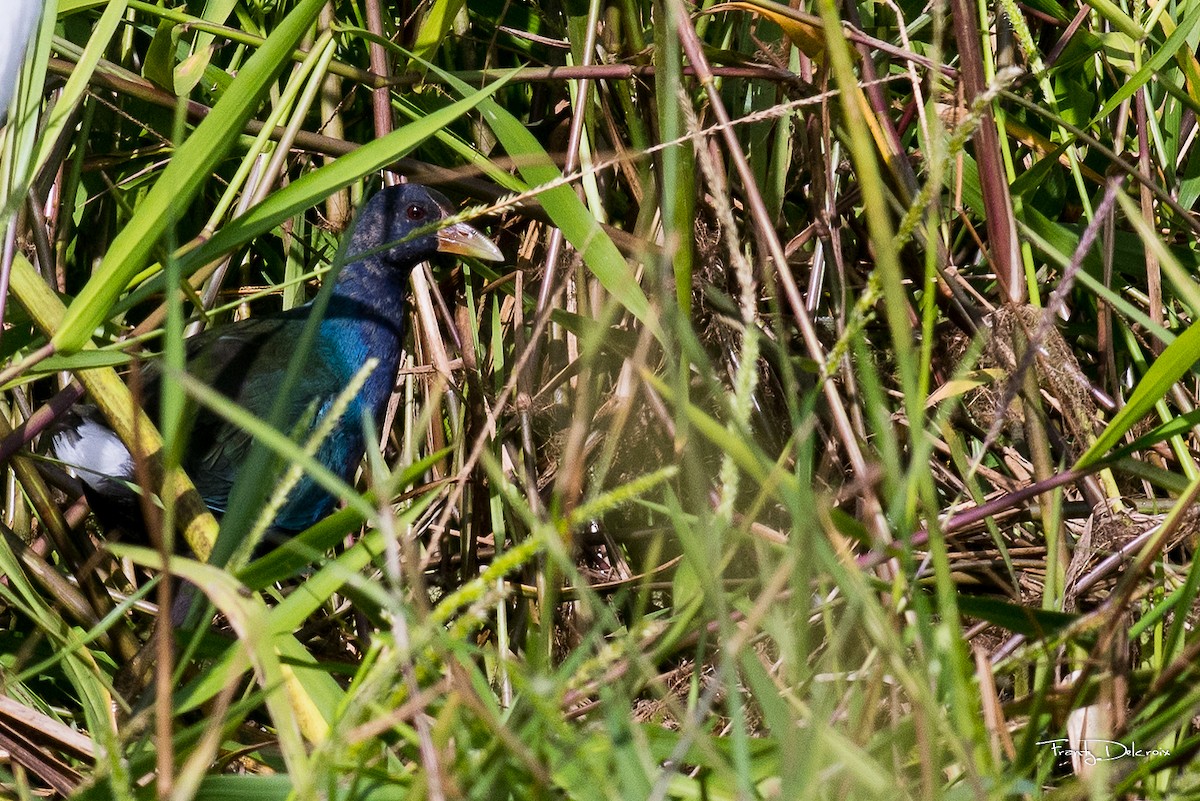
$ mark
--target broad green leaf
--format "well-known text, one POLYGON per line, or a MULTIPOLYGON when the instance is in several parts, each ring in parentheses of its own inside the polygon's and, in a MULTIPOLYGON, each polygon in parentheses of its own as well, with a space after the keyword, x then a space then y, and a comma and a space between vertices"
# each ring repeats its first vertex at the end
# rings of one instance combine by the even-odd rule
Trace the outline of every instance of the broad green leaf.
MULTIPOLYGON (((270 610, 267 627, 281 653, 296 670, 296 676, 317 708, 331 715, 340 707, 343 693, 336 681, 317 664, 291 634, 315 611, 348 582, 362 582, 362 570, 383 551, 383 534, 376 530, 370 532, 344 553, 324 564, 304 581, 304 585, 270 610)), ((316 548, 323 549, 362 524, 363 517, 357 508, 348 507, 319 522, 284 547, 254 563, 238 574, 239 580, 252 589, 258 589, 284 575, 292 575, 297 564, 312 562, 306 552, 316 548)), ((209 700, 224 688, 227 677, 247 668, 244 655, 231 648, 207 671, 181 690, 175 699, 180 711, 190 709, 209 700)), ((383 491, 390 494, 417 479, 427 467, 446 455, 441 451, 392 476, 383 491)), ((395 527, 399 531, 413 524, 440 495, 430 491, 395 516, 395 527)), ((373 501, 369 493, 364 499, 373 501)))
MULTIPOLYGON (((108 423, 135 456, 146 459, 155 464, 162 449, 161 437, 143 410, 135 403, 129 390, 112 368, 82 370, 77 376, 86 389, 92 402, 102 411, 108 423)), ((10 289, 42 332, 48 335, 59 328, 67 312, 56 295, 22 254, 17 254, 12 264, 10 289)), ((183 527, 184 538, 195 553, 206 559, 216 539, 217 525, 183 470, 175 469, 170 476, 177 495, 175 500, 179 514, 177 519, 183 527)), ((96 347, 88 340, 84 340, 83 349, 91 350, 96 347)))
MULTIPOLYGON (((215 34, 204 30, 198 30, 190 54, 176 67, 175 78, 176 93, 186 95, 196 84, 204 74, 215 51, 215 34)), ((238 0, 207 0, 202 17, 207 21, 216 25, 224 25, 237 6, 238 0)))
POLYGON ((1076 615, 1016 604, 996 598, 960 594, 957 599, 958 610, 964 615, 980 619, 1001 627, 1011 632, 1021 634, 1031 638, 1039 639, 1051 636, 1078 620, 1076 615))
POLYGON ((148 264, 154 247, 211 176, 215 167, 237 141, 246 124, 255 112, 324 4, 324 0, 301 0, 247 62, 212 111, 180 146, 133 216, 114 240, 100 267, 68 309, 63 325, 54 335, 53 342, 58 351, 72 352, 81 349, 134 276, 148 264))
MULTIPOLYGON (((233 575, 221 569, 182 557, 171 557, 170 571, 200 589, 220 612, 237 635, 239 644, 244 650, 264 691, 264 700, 269 711, 282 754, 293 776, 307 776, 308 762, 300 733, 313 742, 323 742, 328 731, 327 723, 318 713, 314 718, 315 702, 296 682, 294 671, 280 659, 291 650, 270 633, 268 610, 260 596, 246 591, 233 575)), ((162 556, 157 552, 144 547, 115 544, 110 546, 117 555, 154 569, 162 567, 162 556)))
POLYGON ((173 87, 176 94, 180 96, 186 96, 194 89, 204 75, 215 49, 210 45, 201 50, 186 57, 176 65, 173 74, 173 87))
POLYGON ((176 24, 164 18, 159 23, 145 56, 142 71, 142 76, 164 90, 174 91, 174 71, 178 42, 178 33, 176 24))
POLYGON ((310 172, 272 193, 261 203, 226 224, 209 240, 199 247, 180 256, 181 269, 185 275, 262 234, 364 176, 386 167, 413 150, 431 136, 481 103, 505 83, 509 75, 484 89, 472 92, 461 100, 400 128, 377 140, 370 142, 339 158, 327 166, 310 172))
POLYGON ((465 0, 436 0, 430 6, 421 21, 413 49, 415 56, 420 60, 429 60, 436 52, 443 42, 455 19, 463 7, 465 0))
MULTIPOLYGON (((224 25, 238 4, 239 0, 206 0, 205 7, 202 15, 203 19, 216 25, 224 25)), ((214 34, 201 31, 197 34, 196 49, 207 46, 213 42, 215 38, 214 34)))
MULTIPOLYGON (((309 663, 315 667, 315 661, 292 634, 303 621, 349 581, 360 579, 360 572, 383 551, 383 533, 374 529, 337 558, 332 560, 305 581, 303 587, 291 593, 279 604, 266 613, 265 628, 274 638, 275 645, 294 665, 309 663)), ((227 676, 247 667, 245 655, 231 647, 208 670, 184 687, 174 700, 179 711, 190 710, 206 702, 224 689, 227 676)), ((341 690, 328 673, 318 669, 302 671, 299 675, 305 682, 318 707, 331 716, 339 707, 341 690)), ((411 522, 427 505, 419 503, 410 513, 398 517, 398 523, 411 522)))
POLYGON ((94 29, 82 54, 51 112, 40 135, 40 145, 34 160, 34 173, 40 172, 51 155, 68 120, 87 93, 88 84, 100 59, 108 47, 124 16, 127 6, 127 0, 114 0, 105 9, 94 29))
MULTIPOLYGON (((1141 69, 1126 79, 1119 89, 1110 96, 1099 111, 1093 116, 1093 124, 1098 124, 1149 81, 1172 59, 1181 48, 1188 46, 1188 42, 1200 22, 1200 3, 1192 3, 1186 16, 1158 50, 1145 60, 1141 69)), ((1134 32, 1124 31, 1139 41, 1145 37, 1139 26, 1134 25, 1134 32)), ((1110 5, 1107 0, 1090 0, 1089 5, 1098 8, 1110 5)))
POLYGON ((1082 469, 1097 462, 1147 413, 1169 392, 1171 386, 1183 376, 1200 358, 1200 323, 1195 323, 1170 344, 1149 368, 1130 396, 1126 404, 1111 421, 1089 449, 1077 461, 1074 469, 1082 469))

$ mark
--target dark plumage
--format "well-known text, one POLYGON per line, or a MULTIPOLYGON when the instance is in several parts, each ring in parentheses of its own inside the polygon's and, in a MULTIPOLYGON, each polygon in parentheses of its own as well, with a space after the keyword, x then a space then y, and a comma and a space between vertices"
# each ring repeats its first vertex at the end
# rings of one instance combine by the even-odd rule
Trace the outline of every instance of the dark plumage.
MULTIPOLYGON (((362 422, 364 412, 379 426, 398 371, 409 277, 414 266, 440 252, 491 260, 503 259, 495 245, 472 227, 461 223, 413 236, 454 212, 444 196, 421 185, 405 184, 383 189, 366 204, 357 220, 325 314, 303 372, 286 403, 283 431, 292 431, 301 421, 324 415, 335 398, 370 357, 379 363, 318 451, 317 460, 344 479, 350 480, 366 449, 362 422)), ((187 370, 262 419, 268 416, 313 306, 309 304, 288 311, 252 318, 193 337, 187 344, 187 370)), ((129 517, 137 498, 123 482, 133 482, 133 465, 128 452, 92 407, 79 406, 53 435, 55 454, 78 472, 95 511, 129 517)), ((208 506, 216 513, 225 513, 231 488, 250 450, 251 436, 208 411, 199 409, 182 463, 208 506)), ((335 500, 307 476, 298 483, 274 519, 274 528, 285 535, 303 530, 330 512, 335 500)), ((149 370, 143 393, 150 412, 157 406, 157 379, 149 370)))

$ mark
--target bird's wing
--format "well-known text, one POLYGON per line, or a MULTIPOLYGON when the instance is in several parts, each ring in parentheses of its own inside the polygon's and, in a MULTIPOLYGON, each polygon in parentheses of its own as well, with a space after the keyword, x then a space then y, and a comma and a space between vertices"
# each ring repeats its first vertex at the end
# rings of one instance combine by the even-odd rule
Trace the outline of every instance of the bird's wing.
MULTIPOLYGON (((305 322, 298 314, 253 319, 197 337, 189 346, 188 372, 220 392, 259 419, 267 418, 285 377, 305 322)), ((218 511, 226 510, 229 493, 241 466, 248 457, 253 438, 247 431, 205 408, 199 408, 195 414, 185 467, 208 505, 218 511)), ((284 411, 283 430, 288 434, 303 420, 313 417, 325 400, 313 387, 339 386, 321 360, 310 358, 284 411)))

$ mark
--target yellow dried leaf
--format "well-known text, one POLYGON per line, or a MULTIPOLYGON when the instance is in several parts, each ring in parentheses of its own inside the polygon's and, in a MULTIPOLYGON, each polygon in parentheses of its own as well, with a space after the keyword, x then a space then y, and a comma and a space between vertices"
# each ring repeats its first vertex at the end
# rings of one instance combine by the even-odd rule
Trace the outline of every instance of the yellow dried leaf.
POLYGON ((708 13, 732 10, 743 10, 765 17, 781 27, 784 33, 793 44, 811 58, 820 60, 824 56, 825 46, 825 36, 819 18, 795 10, 783 5, 765 0, 736 1, 732 2, 720 3, 708 9, 708 13))
POLYGON ((997 368, 986 368, 972 371, 958 378, 950 380, 929 395, 926 404, 927 409, 948 398, 957 397, 987 384, 992 383, 1002 378, 1007 374, 1004 370, 997 368))

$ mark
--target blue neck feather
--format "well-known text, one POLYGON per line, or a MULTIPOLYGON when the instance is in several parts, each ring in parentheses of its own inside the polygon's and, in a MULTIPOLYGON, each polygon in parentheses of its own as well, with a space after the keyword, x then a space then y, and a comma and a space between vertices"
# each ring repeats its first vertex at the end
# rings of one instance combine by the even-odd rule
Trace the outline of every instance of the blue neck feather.
POLYGON ((366 408, 377 421, 391 392, 398 367, 402 344, 408 273, 394 268, 376 259, 366 259, 346 264, 337 280, 320 331, 320 345, 329 364, 335 367, 344 381, 349 381, 370 357, 378 360, 378 364, 361 391, 353 413, 357 416, 366 408))

